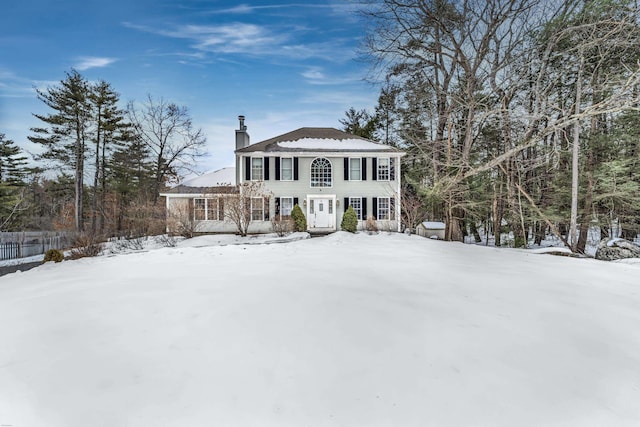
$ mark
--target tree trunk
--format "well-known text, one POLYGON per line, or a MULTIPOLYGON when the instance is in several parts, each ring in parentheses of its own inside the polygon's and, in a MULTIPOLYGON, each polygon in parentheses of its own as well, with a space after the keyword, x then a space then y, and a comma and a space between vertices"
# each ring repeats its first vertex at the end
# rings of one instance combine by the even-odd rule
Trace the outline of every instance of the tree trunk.
MULTIPOLYGON (((570 242, 572 251, 576 252, 578 248, 577 231, 578 203, 579 163, 580 141, 580 121, 576 119, 573 128, 572 166, 571 210, 570 219, 569 243, 570 242)), ((580 115, 581 107, 582 76, 584 65, 584 55, 581 47, 579 52, 580 60, 576 82, 575 113, 576 118, 580 115)))

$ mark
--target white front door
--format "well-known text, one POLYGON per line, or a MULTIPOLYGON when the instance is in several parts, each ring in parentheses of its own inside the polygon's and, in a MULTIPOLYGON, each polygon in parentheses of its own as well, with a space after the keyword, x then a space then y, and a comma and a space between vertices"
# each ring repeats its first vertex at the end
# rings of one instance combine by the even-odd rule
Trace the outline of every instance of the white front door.
POLYGON ((309 212, 308 216, 310 228, 330 228, 334 227, 334 202, 333 198, 320 198, 314 197, 309 199, 309 212))

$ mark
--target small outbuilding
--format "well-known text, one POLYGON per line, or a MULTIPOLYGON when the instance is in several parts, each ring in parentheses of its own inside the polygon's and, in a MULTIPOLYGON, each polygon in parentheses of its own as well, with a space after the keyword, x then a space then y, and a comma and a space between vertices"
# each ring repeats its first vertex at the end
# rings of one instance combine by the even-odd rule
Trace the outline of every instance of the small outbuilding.
POLYGON ((419 236, 430 238, 444 240, 445 238, 445 222, 434 222, 426 221, 419 224, 416 228, 416 234, 421 235, 419 236))

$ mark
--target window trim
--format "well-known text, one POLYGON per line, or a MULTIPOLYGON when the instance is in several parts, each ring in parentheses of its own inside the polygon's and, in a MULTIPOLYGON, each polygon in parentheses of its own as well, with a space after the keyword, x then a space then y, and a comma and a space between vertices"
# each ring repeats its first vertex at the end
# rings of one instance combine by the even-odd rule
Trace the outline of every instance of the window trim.
POLYGON ((279 161, 280 165, 280 170, 279 172, 281 181, 294 181, 294 158, 290 156, 286 157, 281 157, 279 161), (284 160, 290 160, 290 167, 291 175, 290 173, 291 178, 289 179, 285 179, 284 176, 284 160))
POLYGON ((377 158, 376 171, 376 180, 385 182, 386 181, 391 181, 391 158, 389 157, 379 157, 377 158), (386 170, 386 178, 382 178, 380 173, 385 171, 381 169, 381 160, 385 160, 387 161, 386 170))
POLYGON ((265 171, 265 158, 256 156, 254 158, 252 155, 250 162, 250 175, 251 181, 264 181, 265 171), (254 175, 254 160, 259 160, 261 165, 260 168, 261 174, 260 178, 255 178, 254 175))
POLYGON ((363 162, 363 158, 361 157, 349 157, 348 159, 349 165, 348 163, 349 168, 348 170, 349 176, 349 181, 353 181, 357 182, 359 181, 363 181, 362 176, 363 178, 363 168, 362 166, 363 162), (353 174, 352 165, 352 160, 358 160, 358 165, 359 179, 354 179, 352 178, 353 174))
POLYGON ((222 210, 220 205, 221 201, 221 197, 194 197, 193 200, 193 221, 224 221, 224 214, 222 210), (197 209, 196 205, 199 200, 205 201, 201 209, 197 209), (215 205, 213 211, 210 205, 210 201, 215 201, 215 205), (200 211, 203 215, 203 219, 198 219, 197 214, 200 211), (210 218, 209 212, 215 212, 215 218, 210 218), (222 218, 220 218, 220 215, 222 211, 222 218))
POLYGON ((376 219, 384 221, 388 221, 392 220, 391 215, 391 197, 378 197, 377 200, 376 215, 376 219), (387 201, 387 205, 386 209, 387 213, 386 218, 382 218, 380 212, 381 214, 381 203, 382 199, 387 201))
POLYGON ((362 209, 363 211, 363 202, 362 204, 363 197, 349 197, 348 200, 348 206, 351 206, 354 210, 356 212, 357 218, 360 222, 362 220, 363 214, 362 209), (358 200, 359 204, 359 207, 357 208, 352 204, 352 200, 358 200))
MULTIPOLYGON (((324 157, 316 157, 311 161, 309 170, 310 174, 310 188, 333 188, 333 164, 328 158, 324 157), (329 185, 314 185, 314 163, 317 161, 325 161, 328 163, 329 177, 329 185)), ((322 181, 319 180, 318 183, 324 183, 324 180, 322 181)), ((326 172, 324 172, 325 178, 326 176, 326 172)))
POLYGON ((296 199, 292 196, 283 196, 279 197, 279 215, 282 217, 290 217, 291 215, 291 211, 287 214, 283 214, 283 200, 286 199, 290 199, 291 201, 291 209, 292 211, 295 204, 294 203, 294 199, 296 199))
POLYGON ((264 197, 260 196, 250 197, 250 215, 251 221, 264 221, 265 200, 264 197), (256 199, 260 200, 260 205, 261 203, 260 210, 259 208, 260 214, 259 219, 254 219, 254 211, 258 211, 258 209, 254 207, 254 200, 257 200, 256 199))

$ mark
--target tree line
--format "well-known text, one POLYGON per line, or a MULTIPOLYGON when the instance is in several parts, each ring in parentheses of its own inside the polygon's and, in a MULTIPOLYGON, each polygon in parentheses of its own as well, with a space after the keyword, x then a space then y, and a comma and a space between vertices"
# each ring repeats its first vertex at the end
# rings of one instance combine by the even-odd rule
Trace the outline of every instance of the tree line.
POLYGON ((637 2, 625 0, 379 0, 369 1, 361 12, 369 28, 363 52, 372 65, 369 78, 379 83, 380 91, 375 112, 349 110, 342 122, 345 129, 407 150, 403 167, 406 196, 417 199, 423 211, 417 218, 445 221, 447 240, 462 240, 468 232, 479 238, 478 228, 493 234, 497 246, 504 232, 512 232, 515 247, 524 246, 531 238, 539 242, 548 231, 562 238, 573 251, 584 252, 589 227, 599 225, 603 237, 620 227, 623 237, 634 238, 640 231, 640 101, 640 28, 637 2))
POLYGON ((194 127, 187 108, 149 95, 143 103, 128 102, 123 108, 119 94, 107 81, 90 82, 76 70, 71 70, 58 84, 44 90, 36 89, 37 98, 48 108, 49 112, 35 115, 41 126, 32 128, 28 139, 41 148, 34 157, 38 166, 29 165, 21 149, 13 142, 0 133, 0 229, 4 231, 30 229, 35 230, 69 230, 102 236, 116 235, 137 236, 164 230, 164 206, 159 201, 159 194, 166 184, 187 171, 201 153, 206 140, 201 130, 194 127))

